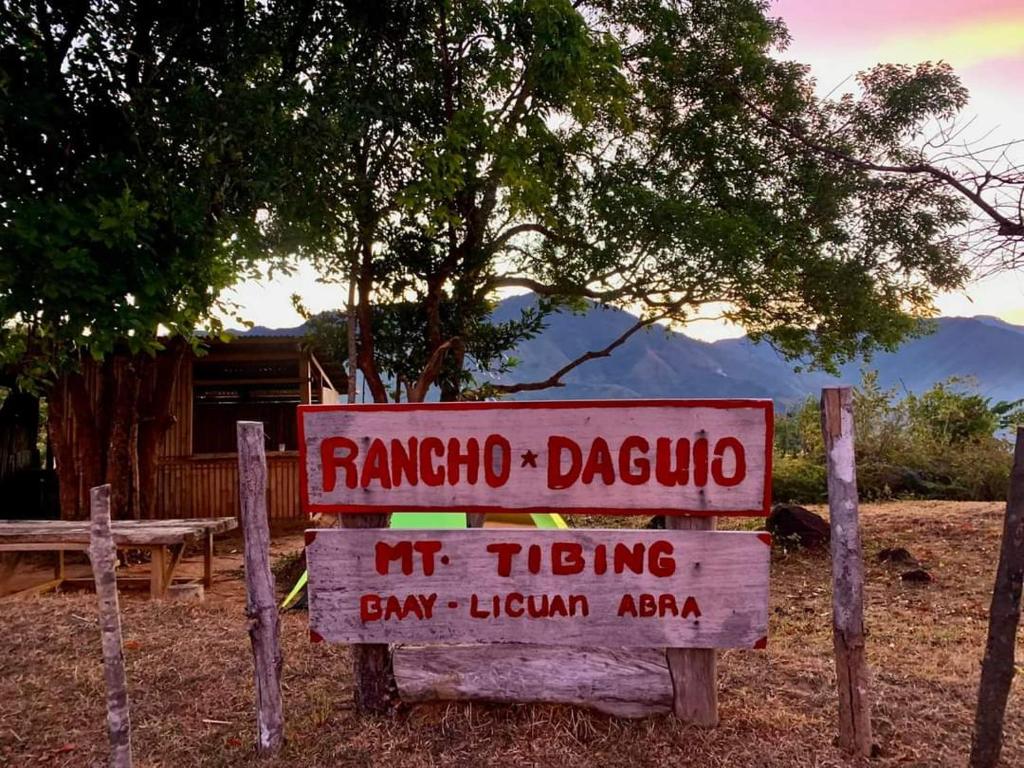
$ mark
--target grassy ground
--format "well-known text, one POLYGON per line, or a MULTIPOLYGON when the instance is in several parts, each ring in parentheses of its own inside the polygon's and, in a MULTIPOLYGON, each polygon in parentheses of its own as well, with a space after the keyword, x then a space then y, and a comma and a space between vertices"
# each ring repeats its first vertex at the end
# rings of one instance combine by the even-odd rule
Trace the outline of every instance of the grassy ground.
MULTIPOLYGON (((822 553, 777 549, 774 555, 770 639, 767 652, 723 652, 720 662, 720 727, 709 732, 681 726, 667 717, 625 722, 568 708, 430 704, 400 710, 394 718, 361 718, 352 713, 348 649, 308 643, 304 614, 288 613, 283 621, 287 747, 281 758, 263 764, 285 766, 583 766, 848 766, 834 745, 836 708, 831 651, 828 557, 822 553)), ((864 506, 863 513, 868 576, 869 657, 874 674, 875 729, 881 755, 871 766, 965 766, 1002 510, 999 504, 923 502, 864 506), (877 562, 877 551, 890 546, 907 547, 936 578, 924 585, 902 583, 898 567, 877 562)), ((217 584, 205 604, 152 604, 127 594, 122 603, 137 766, 241 766, 251 764, 254 729, 252 679, 237 547, 228 542, 218 560, 217 584)), ((93 596, 75 593, 0 604, 0 765, 86 766, 103 764, 106 746, 103 690, 93 596)), ((1018 683, 1009 703, 1003 764, 1024 766, 1024 688, 1018 683)), ((301 546, 300 536, 275 541, 278 557, 301 546)))

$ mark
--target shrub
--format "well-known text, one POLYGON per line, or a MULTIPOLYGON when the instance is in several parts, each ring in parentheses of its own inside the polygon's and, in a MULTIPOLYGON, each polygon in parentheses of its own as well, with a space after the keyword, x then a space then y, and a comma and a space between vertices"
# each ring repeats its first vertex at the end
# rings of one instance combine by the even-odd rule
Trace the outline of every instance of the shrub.
MULTIPOLYGON (((882 389, 876 373, 868 371, 854 392, 854 405, 858 484, 862 499, 911 498, 995 500, 1006 499, 1012 456, 1011 445, 995 433, 1007 427, 1008 415, 1019 415, 1018 403, 994 404, 974 391, 970 382, 959 378, 941 382, 920 395, 910 394, 900 399, 894 389, 882 389)), ((816 399, 810 398, 777 420, 773 482, 775 500, 810 503, 825 499, 825 461, 816 399)))

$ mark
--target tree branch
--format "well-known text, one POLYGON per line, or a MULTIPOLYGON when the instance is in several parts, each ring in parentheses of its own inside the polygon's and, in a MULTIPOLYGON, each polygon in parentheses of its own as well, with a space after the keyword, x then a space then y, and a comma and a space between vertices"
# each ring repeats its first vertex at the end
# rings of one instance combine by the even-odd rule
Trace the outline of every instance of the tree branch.
POLYGON ((788 124, 773 117, 748 99, 740 96, 741 101, 772 126, 782 131, 813 151, 859 169, 881 173, 909 175, 926 175, 946 183, 966 198, 998 225, 999 234, 1004 237, 1024 237, 1024 220, 1015 221, 1002 213, 992 204, 983 197, 980 189, 972 190, 967 184, 945 169, 923 162, 906 165, 894 165, 877 163, 851 156, 840 150, 819 143, 809 138, 802 128, 788 124))
POLYGON ((488 385, 490 390, 504 394, 513 394, 518 392, 543 390, 549 388, 565 386, 562 380, 567 374, 590 360, 610 357, 613 351, 621 346, 639 331, 650 326, 667 315, 667 312, 640 319, 610 343, 601 349, 588 351, 570 362, 544 380, 505 385, 499 384, 488 385))

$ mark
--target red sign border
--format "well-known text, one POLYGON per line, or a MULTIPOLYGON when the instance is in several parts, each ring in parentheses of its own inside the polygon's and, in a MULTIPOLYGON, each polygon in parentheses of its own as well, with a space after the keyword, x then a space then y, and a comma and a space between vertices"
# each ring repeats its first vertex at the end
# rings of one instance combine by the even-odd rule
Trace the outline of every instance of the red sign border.
POLYGON ((528 514, 532 513, 601 514, 614 516, 681 515, 708 517, 767 517, 771 508, 771 489, 774 423, 774 403, 767 399, 724 399, 670 399, 491 401, 400 403, 305 404, 297 406, 300 494, 302 510, 309 516, 320 513, 333 514, 384 514, 390 511, 413 512, 457 511, 433 506, 402 505, 400 510, 390 510, 380 505, 334 504, 312 504, 309 499, 309 489, 306 465, 306 446, 303 416, 304 411, 404 411, 427 410, 451 411, 468 410, 495 410, 607 408, 640 407, 714 408, 728 410, 743 408, 764 409, 766 422, 764 489, 762 507, 747 510, 717 511, 671 508, 648 508, 542 507, 508 507, 484 505, 459 506, 458 512, 528 514))

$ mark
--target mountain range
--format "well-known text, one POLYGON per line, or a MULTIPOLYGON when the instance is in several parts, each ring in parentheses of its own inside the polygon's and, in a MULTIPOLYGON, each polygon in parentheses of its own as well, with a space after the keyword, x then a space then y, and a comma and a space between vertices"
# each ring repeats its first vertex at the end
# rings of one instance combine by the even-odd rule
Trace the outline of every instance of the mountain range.
MULTIPOLYGON (((994 401, 1024 398, 1024 328, 990 316, 938 318, 933 332, 907 341, 895 352, 877 353, 869 360, 856 360, 843 366, 837 378, 818 371, 796 372, 795 363, 786 360, 767 344, 755 344, 747 337, 706 342, 658 326, 637 334, 606 358, 588 361, 565 377, 565 387, 517 395, 522 398, 561 398, 764 397, 784 406, 818 394, 822 386, 840 383, 858 384, 864 369, 878 370, 880 385, 917 394, 950 377, 970 377, 977 391, 994 401)), ((586 351, 603 348, 637 320, 626 311, 595 307, 585 314, 557 313, 548 318, 546 330, 534 339, 521 343, 514 355, 522 361, 512 373, 500 377, 505 382, 542 380, 586 351)), ((536 300, 530 294, 505 299, 494 314, 497 321, 518 317, 520 310, 536 300)))
MULTIPOLYGON (((908 340, 895 352, 878 353, 869 360, 856 360, 843 366, 837 378, 818 371, 795 371, 795 363, 784 359, 770 345, 753 342, 747 337, 705 342, 659 326, 638 333, 608 357, 588 361, 564 377, 564 387, 517 394, 522 399, 662 398, 674 397, 739 397, 772 398, 781 408, 819 394, 821 387, 841 383, 858 384, 865 369, 877 370, 881 386, 918 394, 951 377, 971 378, 977 391, 994 401, 1024 399, 1024 328, 991 316, 937 318, 933 333, 908 340)), ((548 317, 546 329, 537 337, 519 345, 514 354, 521 362, 514 370, 494 381, 515 382, 542 380, 583 353, 605 347, 637 320, 624 310, 595 307, 583 315, 564 311, 548 317)), ((536 302, 532 293, 506 298, 493 313, 495 322, 517 318, 523 308, 536 302)), ((305 325, 286 329, 254 328, 248 331, 235 331, 241 335, 303 336, 305 325)))

